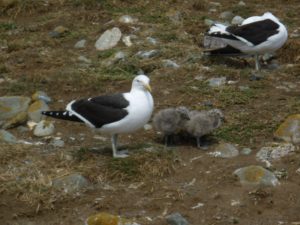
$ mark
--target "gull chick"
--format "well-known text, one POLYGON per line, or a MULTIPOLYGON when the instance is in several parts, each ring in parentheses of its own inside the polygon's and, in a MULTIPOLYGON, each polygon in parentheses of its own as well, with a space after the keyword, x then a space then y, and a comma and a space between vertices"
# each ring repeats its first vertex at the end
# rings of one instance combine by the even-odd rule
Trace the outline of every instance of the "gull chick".
POLYGON ((200 148, 202 144, 201 142, 201 138, 205 135, 209 134, 222 125, 222 121, 224 120, 224 116, 220 109, 213 109, 212 110, 206 111, 191 111, 190 114, 190 120, 185 123, 185 129, 188 133, 189 134, 195 137, 196 137, 197 143, 197 147, 200 148))
POLYGON ((182 106, 175 108, 169 108, 161 110, 153 116, 153 125, 155 129, 156 130, 164 134, 165 147, 169 145, 173 136, 183 130, 184 130, 185 124, 190 118, 189 117, 189 111, 186 107, 182 106))

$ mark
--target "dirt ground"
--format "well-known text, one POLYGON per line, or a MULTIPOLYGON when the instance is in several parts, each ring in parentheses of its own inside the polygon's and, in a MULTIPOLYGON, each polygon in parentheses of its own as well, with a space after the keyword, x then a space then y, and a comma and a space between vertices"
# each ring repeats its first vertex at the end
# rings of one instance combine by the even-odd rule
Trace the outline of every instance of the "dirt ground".
POLYGON ((8 130, 17 137, 32 142, 42 141, 44 145, 9 145, 0 143, 0 222, 5 225, 80 225, 90 215, 101 211, 134 219, 141 224, 167 225, 165 216, 179 211, 192 225, 219 225, 223 224, 262 225, 300 224, 300 176, 296 171, 300 166, 300 156, 299 152, 273 163, 273 169, 285 171, 286 175, 280 179, 280 185, 276 187, 246 187, 241 185, 232 172, 239 168, 250 165, 266 165, 256 160, 255 155, 260 148, 274 141, 273 134, 280 123, 289 115, 298 113, 300 109, 299 88, 300 38, 296 35, 292 36, 276 54, 280 68, 275 70, 262 69, 263 79, 251 81, 254 65, 253 59, 226 58, 212 59, 201 57, 203 36, 207 28, 203 21, 207 18, 220 21, 219 14, 228 10, 243 17, 262 14, 267 11, 274 13, 288 28, 290 35, 299 33, 300 5, 297 0, 285 0, 245 1, 246 6, 239 6, 236 0, 212 2, 196 0, 184 1, 170 0, 166 1, 95 0, 9 1, 0 1, 0 79, 0 96, 9 95, 31 96, 37 90, 45 91, 53 100, 50 109, 62 109, 71 99, 127 91, 135 74, 141 69, 150 76, 156 111, 171 106, 185 105, 192 109, 208 109, 210 104, 223 110, 227 121, 221 128, 212 135, 213 142, 207 151, 197 149, 194 140, 178 142, 177 146, 165 149, 161 137, 151 129, 119 137, 131 154, 128 159, 117 160, 111 158, 110 139, 104 135, 95 133, 83 125, 55 120, 56 134, 66 142, 64 148, 55 148, 49 144, 51 139, 34 137, 31 132, 21 132, 16 128, 8 130), (133 46, 127 48, 122 41, 110 51, 98 52, 93 45, 101 33, 115 26, 119 27, 123 34, 134 34, 133 46), (51 180, 75 172, 83 174, 91 183, 89 189, 71 194, 55 191, 51 185, 51 180), (240 150, 244 147, 251 148, 253 153, 229 159, 215 158, 207 154, 219 142, 235 143, 240 150), (209 78, 225 76, 228 81, 235 81, 221 89, 210 88, 205 81, 209 78), (126 52, 128 56, 125 61, 108 67, 103 63, 118 51, 126 52), (139 50, 160 49, 160 55, 149 59, 138 59, 134 56, 139 50), (59 38, 53 38, 48 33, 60 25, 68 29, 59 38), (180 65, 178 69, 163 67, 161 63, 162 59, 172 59, 180 65), (139 20, 132 24, 123 24, 117 20, 123 15, 129 15, 139 20), (88 40, 85 49, 75 49, 73 44, 82 39, 88 40), (79 61, 78 56, 84 56, 93 61, 88 65, 79 61), (158 43, 154 45, 146 41, 147 37, 157 38, 158 43), (95 139, 95 135, 101 136, 101 140, 95 139), (204 206, 196 207, 200 202, 204 206))

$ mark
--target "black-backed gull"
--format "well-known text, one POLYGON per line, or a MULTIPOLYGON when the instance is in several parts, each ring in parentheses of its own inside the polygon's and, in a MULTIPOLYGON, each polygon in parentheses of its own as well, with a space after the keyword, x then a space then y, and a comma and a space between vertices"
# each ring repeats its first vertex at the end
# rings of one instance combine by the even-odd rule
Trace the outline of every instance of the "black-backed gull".
POLYGON ((117 151, 117 140, 118 134, 133 132, 142 127, 149 121, 154 107, 153 99, 150 93, 151 89, 149 84, 150 80, 146 75, 138 75, 133 80, 130 92, 117 94, 100 96, 96 97, 71 101, 66 107, 66 111, 45 111, 41 114, 60 119, 81 122, 82 122, 100 132, 110 134, 112 135, 112 145, 113 157, 122 158, 127 157, 127 154, 123 153, 117 151))
POLYGON ((281 47, 287 41, 288 35, 286 27, 270 12, 266 12, 261 16, 256 16, 250 17, 244 20, 241 25, 234 25, 228 26, 218 23, 214 24, 209 30, 206 35, 214 37, 221 38, 228 46, 218 49, 206 50, 205 52, 211 55, 237 55, 240 53, 248 55, 255 55, 255 66, 256 70, 260 69, 259 59, 259 55, 267 53, 272 53, 281 47))

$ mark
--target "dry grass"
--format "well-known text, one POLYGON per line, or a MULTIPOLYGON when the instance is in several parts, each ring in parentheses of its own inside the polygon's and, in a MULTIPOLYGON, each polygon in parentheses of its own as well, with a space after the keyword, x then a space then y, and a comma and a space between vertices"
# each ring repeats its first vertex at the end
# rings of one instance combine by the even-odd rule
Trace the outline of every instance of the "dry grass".
POLYGON ((1 166, 0 169, 0 193, 13 194, 21 201, 38 208, 53 208, 55 202, 62 201, 72 194, 56 191, 52 186, 52 179, 73 173, 79 172, 89 179, 94 184, 109 182, 138 181, 147 178, 157 179, 171 174, 176 163, 176 157, 173 153, 161 151, 150 153, 137 153, 126 159, 112 159, 114 158, 99 155, 87 149, 78 150, 71 150, 77 154, 82 154, 78 157, 74 157, 70 160, 66 160, 66 156, 72 152, 54 150, 54 153, 43 153, 42 149, 36 147, 20 145, 9 145, 1 144, 0 159, 1 166))

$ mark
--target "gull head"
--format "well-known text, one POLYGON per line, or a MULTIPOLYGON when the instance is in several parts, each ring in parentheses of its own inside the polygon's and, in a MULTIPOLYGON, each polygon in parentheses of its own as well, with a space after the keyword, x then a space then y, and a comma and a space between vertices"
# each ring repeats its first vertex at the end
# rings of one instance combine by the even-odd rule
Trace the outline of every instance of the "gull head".
POLYGON ((141 90, 151 92, 150 81, 150 79, 145 75, 140 75, 136 76, 133 80, 132 85, 132 90, 141 90))

